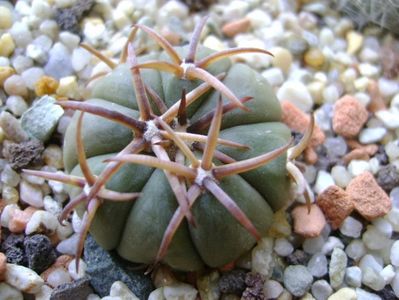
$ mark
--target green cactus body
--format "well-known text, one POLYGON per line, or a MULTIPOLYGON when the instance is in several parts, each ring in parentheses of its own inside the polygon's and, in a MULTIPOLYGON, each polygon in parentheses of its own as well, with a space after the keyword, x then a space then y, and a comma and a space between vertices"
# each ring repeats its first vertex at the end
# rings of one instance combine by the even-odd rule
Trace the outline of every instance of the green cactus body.
MULTIPOLYGON (((149 264, 154 261, 165 230, 178 204, 162 170, 131 164, 125 164, 107 183, 105 188, 122 192, 141 192, 140 197, 133 202, 122 203, 106 202, 98 210, 91 227, 90 231, 100 245, 109 250, 116 249, 121 256, 133 262, 149 264)), ((220 137, 247 145, 251 148, 247 150, 218 145, 219 150, 238 161, 262 154, 287 144, 291 136, 290 130, 281 122, 281 108, 270 86, 257 72, 242 63, 232 64, 229 60, 225 59, 212 65, 208 70, 213 74, 227 73, 222 81, 238 98, 248 96, 254 98, 246 104, 250 112, 234 109, 223 116, 220 137)), ((190 225, 185 219, 174 236, 163 262, 178 270, 190 271, 199 270, 205 266, 216 267, 222 266, 236 259, 252 248, 256 241, 209 192, 204 192, 196 201, 191 209, 197 226, 190 225)), ((245 213, 261 234, 265 235, 271 223, 273 211, 280 209, 290 200, 290 182, 286 168, 286 155, 284 154, 266 165, 244 173, 223 178, 219 184, 245 213)), ((132 131, 118 124, 94 115, 85 114, 83 120, 83 130, 82 135, 89 166, 94 174, 99 174, 105 165, 103 159, 112 157, 133 139, 132 131)), ((91 103, 118 111, 137 119, 139 115, 130 70, 126 65, 119 65, 112 73, 100 80, 93 89, 91 103)), ((200 84, 199 80, 191 81, 184 80, 153 70, 142 70, 141 75, 145 83, 152 87, 169 107, 179 99, 183 88, 188 92, 200 84)), ((81 174, 76 153, 76 132, 77 116, 74 116, 65 136, 64 149, 64 160, 67 173, 81 174)), ((220 92, 211 90, 187 109, 192 123, 215 107, 220 92)), ((197 54, 198 58, 210 54, 211 50, 201 47, 197 54)), ((154 57, 145 56, 138 59, 144 61, 154 57)), ((180 53, 187 52, 187 47, 179 48, 180 53)), ((161 60, 168 60, 164 54, 160 54, 161 60)), ((73 189, 70 194, 76 196, 77 190, 73 189)))

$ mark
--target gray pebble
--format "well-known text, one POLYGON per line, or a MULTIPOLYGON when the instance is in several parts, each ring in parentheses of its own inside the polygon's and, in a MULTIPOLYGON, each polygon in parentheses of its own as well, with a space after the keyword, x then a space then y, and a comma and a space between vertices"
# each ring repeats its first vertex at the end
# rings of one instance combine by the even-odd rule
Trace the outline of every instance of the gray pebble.
POLYGON ((59 119, 63 114, 63 109, 59 106, 53 104, 57 101, 53 98, 48 96, 44 96, 39 100, 28 110, 22 115, 21 120, 21 124, 27 133, 32 137, 40 140, 44 142, 48 140, 55 129, 57 125, 59 119))
POLYGON ((71 62, 71 56, 67 47, 60 43, 56 43, 53 47, 49 52, 49 58, 47 63, 44 68, 46 74, 53 77, 57 79, 68 76, 73 74, 73 70, 71 62))
POLYGON ((313 282, 313 278, 306 267, 302 265, 297 265, 293 266, 290 266, 285 269, 284 274, 284 284, 288 291, 295 296, 299 297, 304 295, 310 288, 313 282))

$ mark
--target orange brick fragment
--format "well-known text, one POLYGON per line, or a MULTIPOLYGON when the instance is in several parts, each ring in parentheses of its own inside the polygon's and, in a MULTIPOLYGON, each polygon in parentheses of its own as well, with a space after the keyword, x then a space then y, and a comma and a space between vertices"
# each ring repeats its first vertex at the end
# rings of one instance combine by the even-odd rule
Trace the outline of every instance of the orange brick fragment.
POLYGON ((236 34, 246 32, 250 27, 250 20, 247 18, 243 18, 238 20, 237 20, 226 23, 222 28, 222 31, 225 36, 230 37, 234 37, 236 34))
POLYGON ((341 225, 345 218, 349 216, 352 212, 354 208, 353 202, 349 195, 341 188, 333 184, 323 191, 317 198, 317 203, 324 213, 327 220, 331 225, 331 227, 335 230, 341 225))
POLYGON ((294 223, 294 232, 304 237, 315 237, 320 235, 323 229, 326 224, 326 220, 323 213, 320 208, 316 205, 312 203, 310 213, 308 213, 308 209, 307 205, 300 205, 294 208, 292 212, 292 215, 294 223))
POLYGON ((372 220, 385 215, 390 211, 392 205, 389 196, 385 192, 378 184, 374 177, 370 172, 366 171, 352 179, 347 186, 346 191, 352 199, 354 204, 355 209, 367 220, 372 220))
POLYGON ((345 96, 341 98, 335 103, 332 124, 333 122, 333 130, 338 134, 344 137, 351 138, 357 136, 368 118, 368 113, 365 107, 354 97, 349 95, 345 95, 345 96))

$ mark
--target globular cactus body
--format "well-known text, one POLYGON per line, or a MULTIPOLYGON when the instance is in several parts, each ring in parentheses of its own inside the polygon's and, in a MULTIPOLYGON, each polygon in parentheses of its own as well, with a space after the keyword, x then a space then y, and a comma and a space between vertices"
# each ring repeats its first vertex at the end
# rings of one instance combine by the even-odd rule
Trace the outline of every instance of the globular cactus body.
POLYGON ((69 184, 71 200, 65 207, 59 219, 65 220, 75 207, 83 218, 83 226, 76 255, 81 254, 88 229, 102 247, 109 250, 114 249, 123 257, 133 262, 148 264, 163 262, 177 270, 194 271, 206 266, 220 267, 235 260, 252 248, 261 237, 266 235, 275 211, 285 207, 292 198, 292 177, 297 184, 297 192, 301 193, 309 200, 309 191, 301 173, 293 161, 302 151, 311 138, 313 122, 300 143, 289 149, 292 140, 290 131, 281 121, 281 108, 270 86, 262 76, 244 64, 231 62, 227 57, 238 53, 253 52, 271 54, 264 50, 251 48, 234 48, 216 53, 198 44, 201 29, 205 24, 206 18, 199 23, 188 46, 174 48, 151 29, 141 25, 136 25, 121 56, 121 62, 118 66, 89 47, 83 45, 114 69, 93 86, 91 98, 83 102, 70 101, 58 102, 62 107, 77 110, 66 132, 64 143, 64 163, 67 175, 28 170, 24 172, 69 184), (164 52, 137 57, 130 43, 138 29, 145 31, 163 48, 164 52))
MULTIPOLYGON (((140 192, 141 196, 135 202, 125 203, 105 203, 97 212, 91 227, 91 232, 99 243, 106 249, 116 249, 120 255, 129 260, 149 264, 154 261, 165 230, 178 205, 174 195, 162 171, 127 163, 106 185, 108 189, 123 192, 140 192)), ((236 109, 223 116, 220 137, 250 146, 248 150, 237 149, 220 145, 219 150, 239 161, 265 153, 287 144, 290 138, 290 130, 280 122, 281 112, 279 104, 267 82, 255 71, 243 64, 232 64, 226 59, 212 66, 209 71, 214 74, 226 73, 223 82, 238 98, 249 96, 254 98, 247 105, 251 112, 236 109)), ((196 227, 184 222, 176 233, 163 261, 176 269, 185 270, 197 270, 205 264, 216 268, 236 259, 255 244, 255 240, 209 192, 205 192, 196 202, 192 210, 196 223, 196 227)), ((271 223, 273 211, 285 205, 289 199, 290 181, 285 167, 286 155, 282 155, 269 164, 245 173, 227 177, 220 182, 221 187, 233 199, 249 218, 261 234, 265 234, 271 223)), ((132 131, 118 124, 93 115, 85 114, 83 121, 83 140, 90 167, 94 173, 99 173, 104 166, 103 160, 108 157, 112 157, 132 140, 132 131)), ((89 102, 119 111, 137 119, 138 112, 130 70, 126 65, 121 65, 106 77, 100 80, 93 89, 93 98, 89 102)), ((180 99, 182 88, 188 92, 200 84, 171 76, 154 70, 142 71, 143 80, 156 91, 169 107, 180 99)), ((79 169, 75 141, 77 116, 76 115, 66 134, 64 146, 64 161, 68 172, 78 175, 79 169)), ((189 107, 190 123, 194 122, 214 108, 219 94, 216 90, 206 94, 194 108, 189 107)), ((199 55, 209 54, 209 50, 202 48, 199 55)))

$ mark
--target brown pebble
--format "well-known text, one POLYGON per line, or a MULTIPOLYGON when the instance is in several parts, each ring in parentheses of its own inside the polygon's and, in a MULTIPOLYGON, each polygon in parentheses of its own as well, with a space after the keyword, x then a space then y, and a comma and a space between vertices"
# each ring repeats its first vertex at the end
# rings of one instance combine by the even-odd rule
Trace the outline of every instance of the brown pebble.
MULTIPOLYGON (((299 109, 293 104, 287 101, 284 101, 281 103, 282 107, 282 121, 293 131, 301 133, 304 133, 309 126, 310 118, 308 115, 299 109)), ((308 146, 304 152, 304 156, 305 160, 308 164, 312 164, 316 163, 318 158, 316 153, 313 148, 325 142, 325 135, 323 131, 316 125, 315 126, 310 142, 308 146)))
POLYGON ((238 20, 237 20, 226 23, 222 28, 222 32, 225 36, 230 37, 234 37, 236 34, 246 32, 250 27, 250 20, 247 18, 243 18, 238 20))
POLYGON ((354 97, 349 95, 345 95, 345 96, 341 98, 335 103, 332 123, 334 132, 344 137, 351 138, 356 137, 359 133, 368 118, 368 113, 365 107, 354 97))
POLYGON ((327 220, 335 231, 341 225, 345 218, 349 216, 352 212, 354 208, 353 202, 349 195, 341 188, 333 184, 323 191, 317 198, 317 203, 323 212, 327 220))
POLYGON ((348 153, 342 158, 344 163, 347 164, 351 161, 354 160, 369 160, 370 158, 369 154, 367 152, 364 148, 357 148, 348 153))
POLYGON ((7 267, 7 259, 4 253, 0 252, 0 282, 4 281, 5 279, 5 274, 7 267))
POLYGON ((306 148, 303 154, 304 160, 307 164, 314 165, 318 160, 318 156, 316 152, 313 148, 309 147, 307 148, 306 148))
POLYGON ((375 80, 371 80, 368 85, 367 90, 371 100, 367 108, 368 108, 369 111, 374 113, 380 110, 382 110, 386 109, 386 105, 384 100, 381 94, 379 89, 378 84, 375 80))
MULTIPOLYGON (((302 111, 289 101, 284 101, 281 103, 282 107, 282 121, 292 130, 297 132, 304 133, 309 126, 310 118, 307 114, 302 111)), ((316 125, 315 126, 310 142, 310 146, 314 147, 324 143, 325 139, 325 135, 323 131, 316 125)))
POLYGON ((378 150, 378 145, 375 144, 363 145, 354 140, 351 140, 349 147, 353 149, 352 151, 346 154, 343 158, 343 163, 347 164, 352 160, 356 159, 359 160, 369 160, 371 156, 373 156, 378 150))
POLYGON ((31 218, 33 214, 37 209, 33 207, 27 207, 22 211, 18 209, 13 212, 10 219, 8 224, 9 230, 13 233, 20 233, 24 232, 27 224, 31 218))
POLYGON ((324 215, 320 208, 316 205, 312 203, 310 212, 309 213, 307 205, 300 205, 294 208, 291 214, 293 218, 294 224, 294 232, 304 237, 316 237, 320 235, 323 229, 326 224, 326 220, 324 215))
POLYGON ((175 46, 181 44, 181 41, 182 37, 178 33, 171 30, 167 27, 163 27, 161 31, 161 35, 172 45, 175 46))
POLYGON ((57 257, 56 261, 47 269, 40 274, 40 275, 44 281, 47 281, 48 276, 56 269, 60 267, 64 267, 67 271, 69 263, 73 260, 73 257, 69 255, 62 255, 58 257, 57 257))
POLYGON ((355 209, 367 220, 372 220, 377 218, 383 216, 389 212, 391 208, 391 201, 389 197, 385 192, 378 184, 374 177, 370 172, 366 171, 352 179, 347 186, 346 191, 352 199, 354 204, 355 209))

